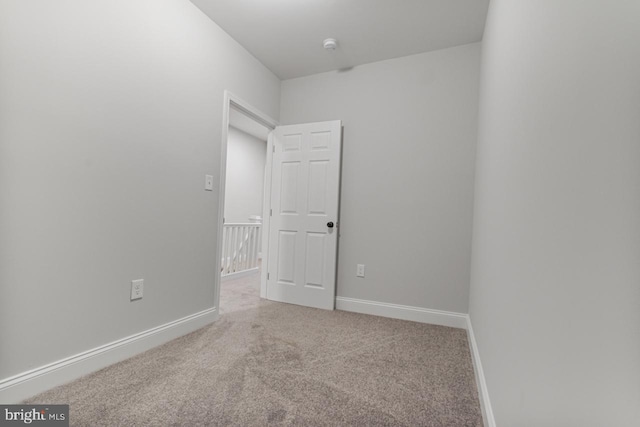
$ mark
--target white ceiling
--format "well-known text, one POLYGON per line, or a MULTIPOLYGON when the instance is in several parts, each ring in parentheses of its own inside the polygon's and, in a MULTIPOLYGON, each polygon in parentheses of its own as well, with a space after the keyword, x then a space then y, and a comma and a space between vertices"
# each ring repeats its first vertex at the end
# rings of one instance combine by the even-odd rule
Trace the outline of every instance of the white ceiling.
POLYGON ((266 142, 270 131, 267 127, 257 122, 232 106, 229 112, 229 125, 261 140, 266 142))
POLYGON ((480 41, 483 33, 489 0, 190 0, 282 80, 332 70, 348 68, 357 65, 480 41), (322 46, 323 40, 330 37, 338 39, 339 47, 335 52, 327 52, 322 46))

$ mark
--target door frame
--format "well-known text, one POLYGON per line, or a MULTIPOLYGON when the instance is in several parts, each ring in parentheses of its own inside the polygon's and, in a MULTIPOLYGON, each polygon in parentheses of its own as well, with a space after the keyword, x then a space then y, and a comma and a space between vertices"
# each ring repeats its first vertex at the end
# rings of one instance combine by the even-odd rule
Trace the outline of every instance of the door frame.
MULTIPOLYGON (((215 270, 216 275, 214 300, 215 306, 219 310, 221 279, 221 260, 224 219, 227 153, 229 121, 229 116, 232 106, 239 110, 252 119, 272 130, 280 124, 278 122, 228 90, 224 90, 224 97, 222 125, 221 157, 218 205, 218 219, 215 270)), ((263 195, 262 252, 263 267, 265 258, 268 263, 268 232, 270 220, 269 214, 271 194, 271 177, 273 145, 272 136, 270 132, 267 143, 267 156, 265 166, 265 171, 263 195)), ((261 279, 260 298, 266 298, 266 268, 262 268, 261 279)))

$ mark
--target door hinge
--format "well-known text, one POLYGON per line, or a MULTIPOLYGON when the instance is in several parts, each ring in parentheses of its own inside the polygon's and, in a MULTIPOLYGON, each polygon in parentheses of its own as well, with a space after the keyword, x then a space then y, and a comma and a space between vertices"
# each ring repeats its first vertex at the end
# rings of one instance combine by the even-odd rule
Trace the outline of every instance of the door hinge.
POLYGON ((272 148, 272 152, 275 153, 275 145, 273 145, 272 148))
POLYGON ((272 209, 270 209, 270 216, 272 216, 272 209))
POLYGON ((267 273, 267 279, 268 281, 270 277, 270 273, 267 273))

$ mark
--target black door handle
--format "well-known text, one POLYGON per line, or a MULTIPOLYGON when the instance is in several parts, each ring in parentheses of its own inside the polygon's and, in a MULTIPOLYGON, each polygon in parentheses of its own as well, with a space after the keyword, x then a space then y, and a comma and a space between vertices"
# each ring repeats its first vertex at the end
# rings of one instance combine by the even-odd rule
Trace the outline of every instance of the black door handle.
POLYGON ((334 223, 332 222, 328 222, 327 225, 328 228, 332 228, 334 227, 334 223))

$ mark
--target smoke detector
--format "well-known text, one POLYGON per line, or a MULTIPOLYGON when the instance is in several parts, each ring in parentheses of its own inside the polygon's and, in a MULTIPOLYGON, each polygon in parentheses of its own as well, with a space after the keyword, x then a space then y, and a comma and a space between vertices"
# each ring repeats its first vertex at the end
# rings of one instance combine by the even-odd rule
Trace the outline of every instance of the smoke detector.
POLYGON ((336 39, 330 38, 323 40, 323 46, 326 50, 331 51, 335 50, 336 49, 338 44, 336 39))

